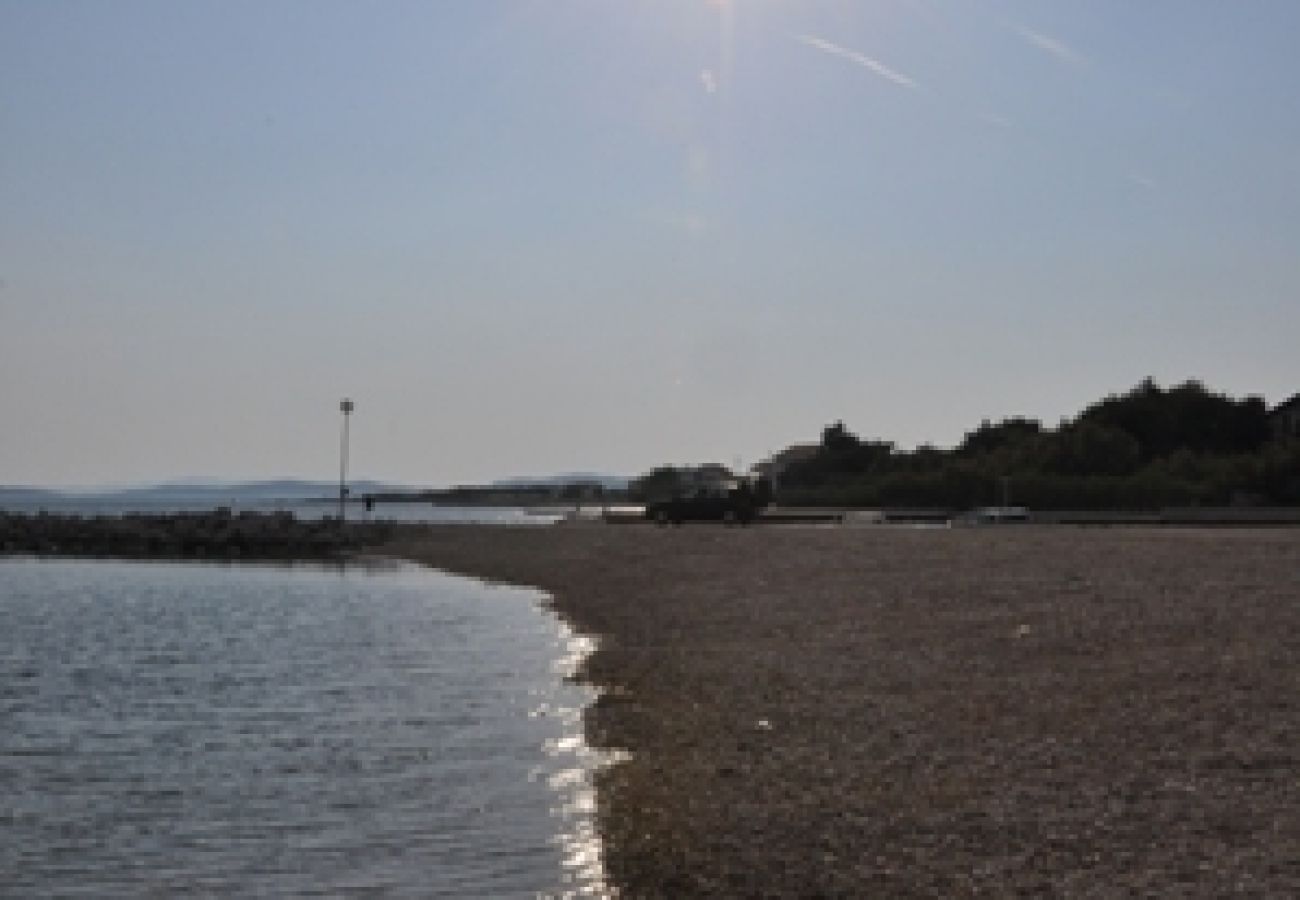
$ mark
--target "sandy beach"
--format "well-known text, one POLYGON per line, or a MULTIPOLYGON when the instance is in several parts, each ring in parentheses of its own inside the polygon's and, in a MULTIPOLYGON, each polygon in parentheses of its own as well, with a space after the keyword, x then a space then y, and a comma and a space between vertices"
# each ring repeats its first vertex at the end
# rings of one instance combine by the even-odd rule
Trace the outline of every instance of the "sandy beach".
POLYGON ((631 751, 632 759, 605 772, 599 786, 609 872, 625 896, 1170 895, 1296 896, 1300 886, 1300 530, 1166 530, 1011 527, 972 529, 641 527, 559 526, 551 528, 446 527, 392 545, 390 551, 451 571, 544 588, 574 627, 601 639, 585 675, 607 692, 586 723, 592 742, 631 751))

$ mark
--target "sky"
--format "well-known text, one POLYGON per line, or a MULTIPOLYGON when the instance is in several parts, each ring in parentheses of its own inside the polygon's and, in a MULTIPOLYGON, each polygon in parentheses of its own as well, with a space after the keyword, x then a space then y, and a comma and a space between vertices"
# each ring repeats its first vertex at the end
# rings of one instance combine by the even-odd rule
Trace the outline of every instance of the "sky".
POLYGON ((662 462, 750 464, 839 420, 863 437, 949 446, 983 419, 1028 414, 1051 424, 1148 376, 1282 401, 1300 388, 1300 5, 1293 2, 918 0, 484 0, 449 2, 0 0, 0 484, 77 485, 160 481, 190 476, 334 478, 338 469, 341 397, 352 397, 351 472, 423 486, 572 471, 636 474, 662 462))

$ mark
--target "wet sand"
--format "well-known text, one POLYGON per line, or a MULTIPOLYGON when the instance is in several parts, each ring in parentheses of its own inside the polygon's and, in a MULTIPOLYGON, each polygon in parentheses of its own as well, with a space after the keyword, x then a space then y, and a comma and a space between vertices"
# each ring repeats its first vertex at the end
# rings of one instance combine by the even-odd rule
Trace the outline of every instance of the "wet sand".
POLYGON ((444 569, 546 589, 575 628, 602 638, 585 674, 609 692, 587 718, 592 742, 631 750, 633 759, 604 773, 599 788, 608 869, 625 896, 1115 895, 1119 894, 1300 896, 1300 530, 1161 530, 1028 527, 940 530, 770 527, 734 529, 703 525, 661 530, 650 527, 435 528, 390 550, 444 569))

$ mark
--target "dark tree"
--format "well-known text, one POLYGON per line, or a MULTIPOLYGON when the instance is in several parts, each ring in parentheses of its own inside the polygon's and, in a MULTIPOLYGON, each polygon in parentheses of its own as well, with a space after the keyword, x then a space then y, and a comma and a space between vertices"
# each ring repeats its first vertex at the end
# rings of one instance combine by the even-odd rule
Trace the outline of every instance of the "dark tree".
POLYGON ((1069 476, 1103 476, 1128 475, 1136 471, 1142 461, 1138 441, 1122 429, 1087 421, 1082 421, 1040 439, 1038 446, 1040 464, 1043 470, 1053 474, 1069 476))
POLYGON ((977 429, 967 433, 958 449, 959 453, 965 456, 981 455, 1021 443, 1042 433, 1042 424, 1037 420, 1020 417, 1006 419, 995 425, 985 419, 977 429))
POLYGON ((821 439, 821 450, 828 454, 842 454, 851 453, 859 444, 858 437, 847 429, 841 420, 823 429, 821 439))
POLYGON ((1143 459, 1149 461, 1167 456, 1181 449, 1210 453, 1246 453, 1258 451, 1270 438, 1267 408, 1262 398, 1251 396, 1239 401, 1210 391, 1197 381, 1189 381, 1166 391, 1148 377, 1126 394, 1109 397, 1085 409, 1079 420, 1122 429, 1138 441, 1143 459))
POLYGON ((629 487, 629 496, 643 501, 665 499, 674 495, 680 490, 682 479, 681 472, 673 466, 658 466, 648 473, 634 480, 629 487))

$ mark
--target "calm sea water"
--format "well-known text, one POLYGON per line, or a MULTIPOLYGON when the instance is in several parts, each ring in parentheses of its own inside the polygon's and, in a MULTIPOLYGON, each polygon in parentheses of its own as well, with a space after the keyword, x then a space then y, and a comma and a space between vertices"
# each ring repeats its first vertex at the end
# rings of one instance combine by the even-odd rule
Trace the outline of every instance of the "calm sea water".
POLYGON ((9 559, 0 567, 0 896, 260 895, 377 893, 388 896, 508 897, 601 892, 602 880, 590 778, 598 757, 581 743, 580 713, 590 694, 561 677, 589 647, 539 607, 540 594, 498 588, 413 567, 375 570, 9 559))

